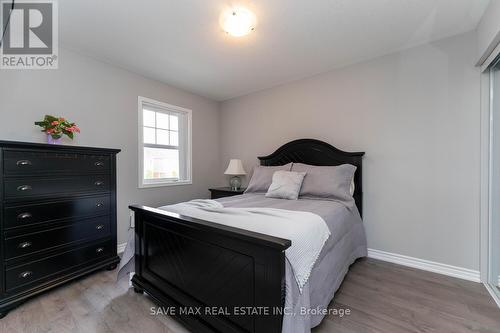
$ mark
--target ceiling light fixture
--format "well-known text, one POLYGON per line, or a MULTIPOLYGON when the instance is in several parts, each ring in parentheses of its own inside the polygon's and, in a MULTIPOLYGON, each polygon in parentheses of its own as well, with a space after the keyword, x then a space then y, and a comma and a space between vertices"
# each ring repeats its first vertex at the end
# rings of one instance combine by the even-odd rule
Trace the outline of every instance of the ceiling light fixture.
POLYGON ((224 31, 230 35, 236 37, 241 37, 246 35, 255 30, 256 20, 256 16, 252 12, 245 8, 239 7, 234 8, 230 8, 226 10, 221 14, 220 19, 220 24, 224 31))

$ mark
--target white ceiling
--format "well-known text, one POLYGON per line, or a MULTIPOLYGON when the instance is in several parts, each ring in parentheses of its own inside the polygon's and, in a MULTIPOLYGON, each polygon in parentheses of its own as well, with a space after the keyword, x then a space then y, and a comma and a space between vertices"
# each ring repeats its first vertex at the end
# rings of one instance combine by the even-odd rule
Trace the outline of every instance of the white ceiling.
POLYGON ((158 80, 216 100, 224 100, 326 71, 341 66, 475 29, 490 0, 257 0, 236 2, 254 11, 258 20, 256 31, 249 35, 238 39, 224 34, 218 24, 219 15, 224 8, 234 2, 219 0, 59 0, 60 39, 63 46, 158 80))

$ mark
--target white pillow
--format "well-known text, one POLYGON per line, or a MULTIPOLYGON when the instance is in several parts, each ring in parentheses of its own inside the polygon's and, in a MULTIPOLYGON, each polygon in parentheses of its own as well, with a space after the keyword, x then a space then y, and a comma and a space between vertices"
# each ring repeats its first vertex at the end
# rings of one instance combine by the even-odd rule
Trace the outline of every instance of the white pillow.
POLYGON ((354 176, 352 180, 351 179, 350 187, 350 191, 351 197, 354 193, 355 191, 355 187, 354 176))
POLYGON ((265 196, 271 198, 277 198, 294 200, 298 199, 299 194, 306 172, 280 171, 276 171, 273 175, 271 184, 265 196))

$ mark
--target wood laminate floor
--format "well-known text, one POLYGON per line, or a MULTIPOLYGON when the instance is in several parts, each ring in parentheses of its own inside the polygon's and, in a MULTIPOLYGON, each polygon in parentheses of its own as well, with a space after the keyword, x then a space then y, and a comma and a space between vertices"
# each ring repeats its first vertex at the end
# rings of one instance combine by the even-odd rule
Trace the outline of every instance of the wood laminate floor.
MULTIPOLYGON (((469 332, 500 333, 500 311, 481 284, 466 281, 370 259, 361 259, 353 265, 330 307, 338 309, 350 309, 351 315, 342 317, 331 315, 324 319, 320 326, 314 329, 313 333, 354 333, 375 332, 379 333, 408 332, 465 333, 469 332)), ((13 311, 0 321, 0 332, 18 333, 37 332, 78 332, 85 333, 130 332, 153 333, 160 332, 183 333, 187 332, 183 326, 167 316, 153 316, 148 313, 154 304, 147 296, 137 294, 128 288, 128 281, 115 282, 116 272, 99 272, 34 298, 13 311)))

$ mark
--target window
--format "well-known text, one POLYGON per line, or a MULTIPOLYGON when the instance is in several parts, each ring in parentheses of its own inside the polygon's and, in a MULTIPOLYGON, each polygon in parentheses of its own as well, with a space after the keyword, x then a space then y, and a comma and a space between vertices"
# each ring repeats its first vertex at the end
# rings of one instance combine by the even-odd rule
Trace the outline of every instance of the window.
POLYGON ((139 187, 149 187, 191 184, 191 110, 167 104, 142 97, 139 97, 139 187))

